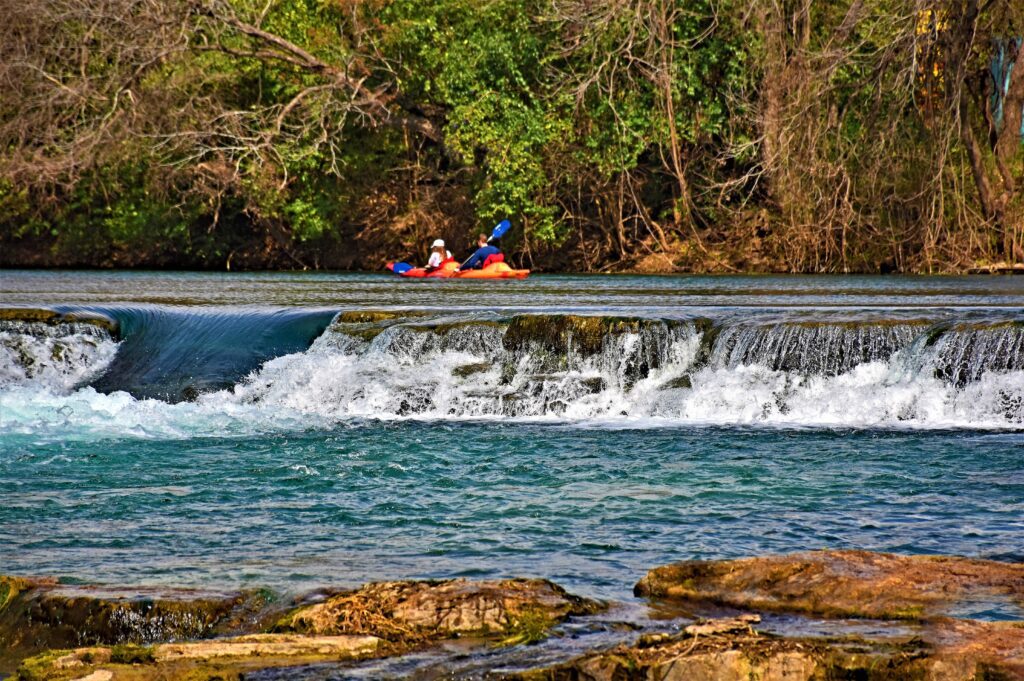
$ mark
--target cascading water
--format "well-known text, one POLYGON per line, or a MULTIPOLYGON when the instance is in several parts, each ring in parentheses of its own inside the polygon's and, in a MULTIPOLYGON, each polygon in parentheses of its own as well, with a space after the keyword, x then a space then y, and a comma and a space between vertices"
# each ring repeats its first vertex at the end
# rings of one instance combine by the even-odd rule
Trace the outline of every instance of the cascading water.
POLYGON ((1020 351, 1024 329, 1010 324, 992 328, 944 329, 922 324, 787 324, 717 328, 707 321, 622 320, 552 316, 517 317, 506 324, 407 325, 391 320, 377 328, 336 323, 305 353, 277 358, 233 390, 228 398, 254 404, 271 404, 335 419, 354 417, 517 417, 563 419, 648 419, 721 423, 772 423, 873 426, 899 423, 920 426, 973 425, 1013 426, 1024 423, 1024 356, 1020 351))
POLYGON ((114 358, 118 345, 109 330, 91 323, 73 321, 53 323, 3 319, 0 323, 0 390, 14 386, 33 385, 52 390, 65 391, 86 382, 103 371, 114 358))
MULTIPOLYGON (((369 418, 470 419, 504 418, 656 424, 678 423, 944 427, 1020 427, 1024 422, 1024 325, 1015 322, 955 324, 922 321, 731 323, 698 318, 687 320, 522 314, 506 318, 439 317, 422 314, 343 312, 321 333, 330 313, 301 314, 282 311, 261 315, 203 315, 191 320, 148 312, 146 322, 121 318, 122 348, 103 329, 86 324, 34 325, 7 321, 0 347, 8 355, 3 371, 6 384, 41 382, 67 391, 91 378, 92 386, 71 396, 79 415, 93 411, 112 427, 115 420, 134 423, 148 432, 194 432, 205 424, 260 430, 369 418), (174 409, 121 394, 126 388, 136 396, 180 400, 185 385, 196 405, 174 409)), ((13 420, 32 419, 33 410, 19 407, 13 420)))

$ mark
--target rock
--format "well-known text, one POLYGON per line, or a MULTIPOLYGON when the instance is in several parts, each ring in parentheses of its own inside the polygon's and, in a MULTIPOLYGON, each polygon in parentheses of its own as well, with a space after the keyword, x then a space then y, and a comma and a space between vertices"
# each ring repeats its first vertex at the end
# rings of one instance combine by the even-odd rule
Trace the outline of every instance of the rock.
POLYGON ((456 367, 452 370, 452 374, 457 377, 464 378, 476 374, 488 371, 493 365, 487 362, 480 362, 478 363, 465 364, 456 367))
POLYGON ((47 653, 27 660, 18 668, 19 681, 62 681, 74 679, 162 679, 166 681, 212 679, 241 679, 246 672, 274 667, 362 659, 377 656, 386 650, 381 640, 370 636, 322 636, 312 637, 282 634, 259 634, 197 642, 158 644, 147 648, 136 647, 127 655, 117 647, 86 647, 67 652, 47 653))
POLYGON ((537 633, 529 630, 544 629, 571 616, 593 613, 602 608, 602 604, 571 595, 553 583, 537 579, 512 579, 496 581, 471 581, 458 579, 441 581, 408 581, 372 583, 358 590, 333 596, 323 603, 302 607, 281 619, 275 627, 276 631, 292 631, 315 635, 359 634, 376 636, 388 641, 406 643, 440 639, 465 634, 514 636, 537 633))
POLYGON ((991 676, 982 678, 1001 678, 1024 679, 1024 622, 985 622, 947 618, 939 618, 928 623, 922 633, 922 639, 934 648, 934 657, 931 667, 937 670, 947 670, 948 678, 974 678, 977 669, 991 670, 991 676), (959 669, 966 669, 968 676, 960 677, 948 672, 959 669))
MULTIPOLYGON (((973 623, 956 645, 945 645, 936 637, 926 640, 917 638, 872 640, 853 636, 844 638, 802 637, 780 637, 753 630, 716 632, 709 628, 708 634, 646 637, 633 646, 620 646, 611 650, 592 653, 556 666, 506 675, 500 678, 528 681, 649 681, 826 681, 832 679, 966 681, 985 679, 1022 679, 1024 675, 1017 631, 1024 632, 1014 625, 973 623)), ((946 629, 943 623, 935 631, 946 629)))
POLYGON ((333 323, 350 324, 359 324, 376 323, 384 321, 390 321, 412 316, 417 314, 416 312, 398 311, 386 311, 357 310, 353 311, 347 311, 339 313, 333 323))
POLYGON ((272 613, 273 594, 265 591, 222 593, 167 589, 130 589, 61 585, 52 580, 35 580, 0 576, 0 674, 13 670, 21 659, 43 650, 78 647, 83 645, 139 643, 201 638, 259 628, 272 613))
POLYGON ((111 681, 113 678, 113 672, 100 669, 102 670, 97 670, 87 675, 75 680, 76 681, 111 681))
POLYGON ((70 323, 90 324, 105 330, 116 338, 120 328, 116 321, 100 314, 84 311, 79 311, 60 313, 49 309, 13 307, 14 308, 0 308, 0 322, 7 321, 33 323, 41 323, 51 325, 70 323))
POLYGON ((395 311, 381 311, 359 310, 357 311, 347 311, 339 313, 331 323, 329 330, 369 342, 390 326, 408 317, 413 317, 419 314, 415 312, 395 311))
POLYGON ((832 617, 863 617, 881 619, 918 619, 950 613, 959 604, 984 602, 1024 604, 1024 565, 953 557, 929 556, 901 556, 860 551, 823 551, 728 561, 686 561, 651 570, 635 587, 635 595, 712 602, 751 610, 799 612, 832 617))
POLYGON ((378 638, 371 636, 342 635, 313 637, 281 634, 256 634, 246 636, 210 641, 159 645, 154 647, 154 658, 157 663, 186 659, 208 660, 213 658, 232 657, 302 656, 361 657, 376 652, 382 641, 378 638))
POLYGON ((500 678, 528 681, 647 681, 655 679, 659 681, 808 681, 812 679, 845 678, 862 678, 856 674, 849 676, 814 676, 826 668, 818 661, 823 648, 811 643, 746 634, 740 637, 696 637, 675 638, 644 648, 623 646, 594 654, 548 668, 510 674, 500 678))
POLYGON ((503 337, 503 345, 506 350, 517 351, 540 347, 550 352, 565 355, 571 351, 582 357, 587 357, 598 353, 602 350, 606 337, 656 327, 664 328, 668 323, 659 319, 569 315, 517 315, 511 320, 503 337))
POLYGON ((690 374, 682 374, 684 375, 669 380, 663 385, 663 389, 692 389, 692 382, 690 374))
POLYGON ((698 622, 673 635, 661 633, 642 636, 633 644, 588 654, 566 663, 504 676, 509 679, 562 681, 650 681, 823 681, 834 679, 960 681, 1024 679, 1024 621, 988 622, 952 618, 949 614, 1004 606, 1003 612, 1017 612, 1024 596, 1024 565, 953 557, 903 556, 855 551, 833 551, 728 561, 688 561, 652 570, 636 587, 637 595, 710 603, 749 610, 798 612, 797 616, 773 619, 784 623, 776 634, 754 613, 698 622), (907 619, 905 624, 883 623, 892 619, 907 619), (873 618, 874 622, 850 618, 873 618))
POLYGON ((705 636, 739 632, 751 630, 751 625, 761 622, 760 616, 755 614, 745 614, 734 618, 721 618, 704 621, 685 627, 684 633, 694 636, 705 636))

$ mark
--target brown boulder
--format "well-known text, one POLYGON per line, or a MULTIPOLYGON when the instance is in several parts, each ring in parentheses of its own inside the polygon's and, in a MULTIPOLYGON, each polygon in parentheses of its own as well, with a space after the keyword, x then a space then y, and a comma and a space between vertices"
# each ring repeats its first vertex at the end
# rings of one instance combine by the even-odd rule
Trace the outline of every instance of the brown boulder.
POLYGON ((407 581, 371 583, 358 590, 337 595, 322 603, 300 608, 281 619, 275 628, 280 631, 295 631, 310 634, 362 634, 376 636, 390 641, 407 642, 442 638, 465 634, 500 635, 518 634, 522 628, 550 626, 571 616, 593 613, 603 607, 599 603, 571 595, 555 584, 542 579, 514 579, 487 581, 471 581, 456 579, 440 581, 407 581))
POLYGON ((751 610, 799 612, 834 617, 861 617, 881 619, 918 619, 952 613, 959 604, 989 603, 1024 607, 1024 565, 955 557, 933 556, 903 556, 863 551, 821 551, 780 556, 718 561, 685 561, 653 569, 635 586, 635 594, 642 596, 712 602, 751 610))

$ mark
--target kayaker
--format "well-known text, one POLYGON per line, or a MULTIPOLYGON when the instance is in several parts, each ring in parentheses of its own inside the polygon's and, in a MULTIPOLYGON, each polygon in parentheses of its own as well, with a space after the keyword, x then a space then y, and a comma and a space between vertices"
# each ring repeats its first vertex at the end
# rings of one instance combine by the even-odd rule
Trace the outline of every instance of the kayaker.
POLYGON ((478 248, 460 269, 464 270, 475 269, 481 269, 484 265, 489 256, 493 256, 500 255, 500 251, 497 247, 490 245, 486 234, 481 233, 478 237, 478 248))
POLYGON ((425 269, 430 270, 434 270, 441 266, 442 263, 453 258, 451 252, 446 250, 445 243, 442 239, 436 239, 432 245, 432 251, 425 269))

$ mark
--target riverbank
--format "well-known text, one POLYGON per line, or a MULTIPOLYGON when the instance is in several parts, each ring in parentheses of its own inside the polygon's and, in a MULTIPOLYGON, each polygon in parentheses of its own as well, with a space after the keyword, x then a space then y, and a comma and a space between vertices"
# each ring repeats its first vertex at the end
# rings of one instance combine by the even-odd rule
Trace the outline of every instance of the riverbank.
POLYGON ((793 681, 840 678, 964 680, 1024 678, 1024 564, 949 557, 900 555, 836 550, 727 561, 689 561, 656 568, 635 585, 642 601, 627 604, 580 598, 545 580, 446 580, 373 583, 355 590, 323 590, 288 599, 264 589, 231 594, 63 585, 51 581, 0 577, 0 671, 20 681, 115 681, 143 679, 356 678, 385 658, 404 660, 405 672, 391 678, 430 678, 429 671, 447 670, 451 678, 628 680, 635 679, 723 680, 738 678, 793 681))

